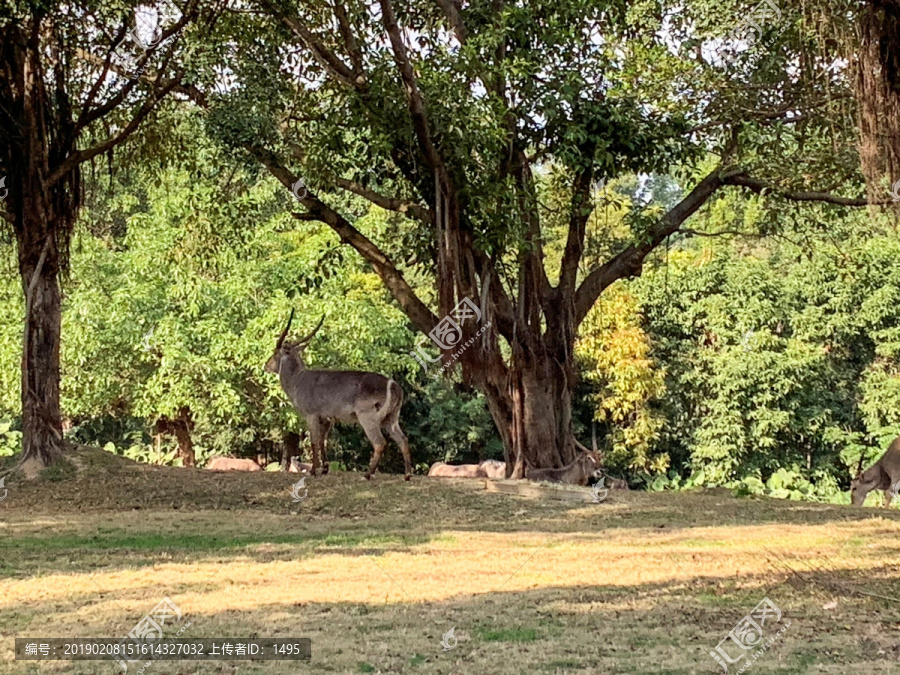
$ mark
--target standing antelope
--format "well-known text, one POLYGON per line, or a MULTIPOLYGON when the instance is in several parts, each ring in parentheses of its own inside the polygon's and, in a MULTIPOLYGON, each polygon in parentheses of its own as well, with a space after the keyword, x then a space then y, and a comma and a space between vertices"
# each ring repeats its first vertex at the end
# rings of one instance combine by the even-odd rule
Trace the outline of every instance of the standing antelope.
POLYGON ((867 494, 874 489, 884 490, 885 498, 884 506, 889 507, 893 497, 897 496, 898 486, 900 486, 900 437, 897 437, 890 445, 885 453, 872 466, 858 474, 856 478, 851 481, 851 501, 854 506, 861 506, 865 502, 867 494))
POLYGON ((310 334, 297 342, 285 341, 295 313, 292 309, 287 325, 277 341, 275 351, 266 364, 265 371, 279 374, 281 385, 295 407, 307 420, 312 448, 312 475, 316 476, 321 456, 322 474, 329 472, 325 451, 327 438, 335 421, 356 422, 361 426, 375 449, 365 476, 369 480, 377 467, 386 444, 382 428, 399 444, 405 463, 405 480, 410 480, 412 468, 408 441, 399 424, 399 416, 403 401, 403 391, 395 381, 377 373, 356 371, 308 370, 301 355, 324 322, 324 317, 310 334))

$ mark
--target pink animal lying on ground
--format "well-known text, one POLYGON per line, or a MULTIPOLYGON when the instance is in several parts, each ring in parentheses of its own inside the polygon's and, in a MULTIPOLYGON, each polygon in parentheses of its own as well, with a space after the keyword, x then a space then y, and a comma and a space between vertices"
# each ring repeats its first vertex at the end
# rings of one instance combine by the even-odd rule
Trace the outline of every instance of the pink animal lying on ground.
POLYGON ((431 466, 428 476, 433 477, 477 478, 486 478, 487 474, 481 466, 475 464, 449 465, 443 462, 437 462, 431 466))
POLYGON ((206 470, 221 471, 262 471, 261 467, 255 461, 248 459, 242 459, 226 457, 214 457, 206 465, 206 470))
POLYGON ((498 460, 484 460, 479 465, 485 472, 488 478, 497 479, 505 479, 506 475, 506 463, 498 460))

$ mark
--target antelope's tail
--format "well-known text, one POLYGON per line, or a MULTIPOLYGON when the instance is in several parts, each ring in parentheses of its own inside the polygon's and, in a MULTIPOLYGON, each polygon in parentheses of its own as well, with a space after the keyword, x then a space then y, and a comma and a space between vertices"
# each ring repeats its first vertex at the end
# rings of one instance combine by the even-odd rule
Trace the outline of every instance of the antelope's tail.
POLYGON ((399 384, 392 379, 388 379, 387 392, 384 409, 385 415, 385 420, 395 421, 399 419, 399 415, 403 400, 403 391, 399 384))

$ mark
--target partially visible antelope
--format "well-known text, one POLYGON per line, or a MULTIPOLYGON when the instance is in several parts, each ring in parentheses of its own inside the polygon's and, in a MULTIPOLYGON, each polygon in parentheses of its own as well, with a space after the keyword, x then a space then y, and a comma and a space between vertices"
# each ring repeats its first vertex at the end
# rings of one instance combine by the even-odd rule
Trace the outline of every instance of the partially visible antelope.
POLYGON ((262 469, 258 463, 252 460, 248 459, 235 458, 218 456, 210 459, 206 465, 206 470, 219 471, 261 471, 262 469))
POLYGON ((488 478, 486 471, 480 465, 474 464, 450 465, 440 461, 433 464, 430 468, 428 475, 430 477, 470 478, 488 478))
POLYGON ((569 465, 559 468, 538 469, 526 468, 525 473, 525 478, 532 480, 586 485, 591 477, 599 477, 602 464, 602 457, 597 451, 581 451, 569 465))
POLYGON ((506 463, 498 460, 484 460, 479 465, 485 472, 488 478, 497 479, 506 479, 506 463))
POLYGON ((399 424, 399 416, 403 401, 403 391, 395 381, 377 373, 356 371, 338 371, 307 369, 302 354, 324 322, 324 316, 310 334, 295 342, 285 341, 295 313, 292 310, 286 327, 277 340, 275 351, 264 367, 267 372, 278 373, 282 387, 298 412, 306 418, 312 447, 312 464, 311 475, 316 476, 320 460, 324 473, 328 472, 325 448, 326 440, 335 421, 358 422, 372 444, 374 452, 365 476, 369 480, 377 467, 386 446, 382 428, 399 444, 405 463, 405 480, 410 480, 412 466, 408 441, 399 424))
POLYGON ((900 488, 900 437, 898 437, 890 445, 885 453, 869 468, 859 473, 855 479, 851 481, 851 501, 854 506, 861 506, 865 502, 867 494, 874 489, 884 490, 885 499, 884 506, 888 507, 900 488))
POLYGON ((299 473, 304 473, 308 474, 312 468, 311 464, 300 461, 300 459, 296 457, 291 457, 288 472, 299 473))

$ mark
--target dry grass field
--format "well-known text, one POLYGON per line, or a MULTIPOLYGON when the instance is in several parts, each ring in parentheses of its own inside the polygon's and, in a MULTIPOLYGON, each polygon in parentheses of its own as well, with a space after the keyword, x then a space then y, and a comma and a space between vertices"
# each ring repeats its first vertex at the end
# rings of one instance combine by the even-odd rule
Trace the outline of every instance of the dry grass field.
POLYGON ((83 450, 73 455, 74 465, 50 469, 34 481, 7 480, 8 495, 0 504, 0 671, 7 673, 119 673, 110 661, 15 662, 13 637, 122 637, 165 596, 183 610, 184 637, 310 637, 314 648, 312 662, 156 661, 144 673, 722 673, 709 653, 766 595, 782 611, 781 622, 765 624, 764 639, 776 638, 764 652, 750 651, 727 671, 770 673, 900 673, 900 520, 896 511, 733 497, 725 490, 670 493, 613 492, 603 504, 547 502, 484 492, 479 482, 379 476, 370 483, 345 472, 307 481, 308 498, 294 504, 289 490, 297 475, 276 473, 216 474, 197 470, 141 466, 102 452, 83 450), (454 627, 455 648, 442 649, 442 635, 454 627))

